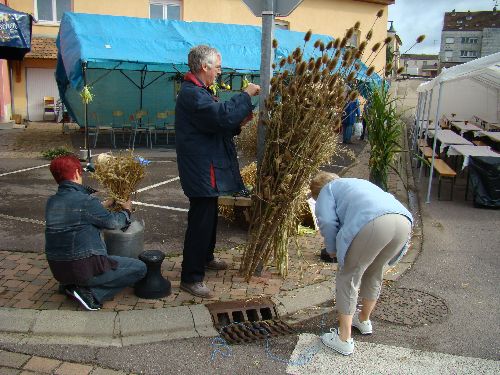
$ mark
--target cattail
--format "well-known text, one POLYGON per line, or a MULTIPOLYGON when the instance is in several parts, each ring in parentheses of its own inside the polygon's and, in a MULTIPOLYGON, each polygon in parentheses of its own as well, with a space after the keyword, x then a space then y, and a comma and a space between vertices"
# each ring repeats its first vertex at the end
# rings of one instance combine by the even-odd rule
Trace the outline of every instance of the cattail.
POLYGON ((376 16, 377 18, 381 18, 383 16, 384 12, 384 11, 385 10, 381 9, 377 12, 376 16))
POLYGON ((314 84, 317 84, 319 82, 320 78, 320 74, 316 73, 314 76, 313 81, 314 84))
POLYGON ((322 76, 327 76, 330 72, 331 71, 327 68, 325 68, 321 73, 322 76))
POLYGON ((348 64, 347 60, 343 60, 341 66, 343 67, 341 68, 346 68, 348 64))
POLYGON ((285 70, 282 75, 282 78, 285 79, 288 77, 289 73, 289 71, 287 70, 285 70))
POLYGON ((416 43, 422 43, 425 39, 426 36, 425 35, 421 35, 417 38, 416 43))
POLYGON ((347 77, 347 81, 349 82, 352 82, 354 79, 356 75, 356 73, 357 72, 353 71, 352 72, 351 71, 347 77))
POLYGON ((314 44, 314 48, 318 48, 320 45, 321 41, 320 40, 316 40, 316 42, 314 44))
POLYGON ((367 41, 371 40, 371 39, 373 35, 373 30, 369 30, 366 36, 366 40, 369 40, 367 41))
POLYGON ((321 42, 320 45, 320 50, 322 53, 325 49, 325 46, 323 42, 321 42))
POLYGON ((375 68, 376 67, 372 66, 368 68, 366 72, 367 77, 368 76, 371 76, 373 73, 375 68))
POLYGON ((360 59, 362 55, 362 52, 358 50, 355 55, 356 60, 357 59, 360 59))
POLYGON ((387 69, 385 72, 385 76, 389 76, 391 73, 390 69, 389 72, 387 69))
POLYGON ((307 64, 303 61, 298 65, 297 70, 297 75, 301 76, 302 75, 303 75, 307 66, 307 64))
POLYGON ((327 54, 326 54, 322 56, 322 62, 323 64, 327 64, 329 58, 327 54))
POLYGON ((333 46, 334 43, 331 39, 331 42, 330 40, 326 46, 326 50, 330 50, 333 46))
POLYGON ((359 95, 359 94, 357 90, 353 90, 349 95, 349 101, 354 101, 359 95))
POLYGON ((392 42, 393 41, 393 37, 391 36, 389 36, 385 38, 384 43, 384 44, 388 44, 392 42))
POLYGON ((359 63, 356 63, 354 64, 355 70, 359 71, 360 67, 361 67, 359 63))
POLYGON ((328 67, 330 70, 334 70, 336 67, 338 63, 338 58, 334 58, 333 61, 332 59, 328 65, 328 67))
POLYGON ((340 41, 337 37, 337 39, 335 39, 333 46, 334 49, 338 49, 339 47, 340 41))
POLYGON ((378 42, 372 47, 372 52, 378 52, 376 51, 380 48, 381 44, 382 43, 378 42))
POLYGON ((315 70, 319 70, 322 64, 324 63, 322 63, 322 59, 323 58, 319 57, 318 58, 316 61, 314 68, 315 70))
POLYGON ((276 69, 276 64, 274 63, 273 62, 272 67, 273 70, 276 69))
POLYGON ((309 41, 312 35, 312 30, 308 30, 304 37, 304 41, 307 42, 309 41))
POLYGON ((341 42, 339 47, 342 49, 346 46, 347 42, 348 41, 346 37, 344 37, 341 42))
POLYGON ((284 66, 286 62, 286 58, 285 60, 284 58, 280 60, 279 64, 280 68, 284 66))
POLYGON ((276 77, 272 77, 270 81, 271 85, 275 84, 277 82, 277 78, 276 77))
POLYGON ((305 76, 304 81, 304 82, 306 85, 310 83, 312 79, 312 76, 309 74, 305 76))
POLYGON ((358 30, 360 26, 360 22, 358 21, 357 21, 354 26, 353 29, 357 31, 358 30))
POLYGON ((352 51, 351 50, 347 50, 344 55, 343 58, 344 61, 348 61, 350 60, 352 55, 352 51))
POLYGON ((341 50, 339 49, 337 49, 335 54, 334 57, 335 58, 339 58, 341 53, 341 50))
POLYGON ((402 73, 403 73, 404 69, 404 67, 400 67, 397 71, 397 73, 398 75, 402 73))
POLYGON ((336 81, 335 77, 334 79, 331 80, 328 85, 329 90, 332 91, 334 88, 336 81))
POLYGON ((310 59, 310 60, 307 67, 309 71, 312 71, 314 68, 315 64, 313 59, 310 59))
POLYGON ((295 59, 296 63, 297 63, 301 62, 303 57, 302 53, 300 53, 300 55, 299 53, 295 59))
POLYGON ((392 71, 392 63, 388 63, 385 69, 390 71, 391 69, 392 71))
POLYGON ((293 59, 291 55, 290 54, 287 58, 287 62, 288 64, 292 64, 293 63, 293 59))
POLYGON ((348 29, 345 36, 348 40, 349 39, 353 36, 354 30, 352 27, 348 29))
POLYGON ((365 41, 361 42, 358 48, 359 51, 362 52, 365 50, 367 43, 368 42, 365 41))
POLYGON ((272 42, 272 46, 275 50, 278 46, 278 41, 275 39, 274 38, 272 42))

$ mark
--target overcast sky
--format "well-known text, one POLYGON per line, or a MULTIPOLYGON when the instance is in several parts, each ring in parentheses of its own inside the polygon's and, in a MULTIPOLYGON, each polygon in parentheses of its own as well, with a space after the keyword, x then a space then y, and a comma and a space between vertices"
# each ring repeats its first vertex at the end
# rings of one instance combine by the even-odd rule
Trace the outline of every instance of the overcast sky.
POLYGON ((500 4, 500 1, 488 0, 396 0, 395 4, 389 6, 389 20, 394 21, 394 26, 404 45, 400 48, 402 53, 406 51, 415 41, 419 35, 425 34, 426 38, 424 42, 414 47, 409 53, 421 53, 438 54, 440 46, 441 33, 443 24, 444 13, 452 11, 454 9, 458 12, 492 10, 495 3, 500 4))

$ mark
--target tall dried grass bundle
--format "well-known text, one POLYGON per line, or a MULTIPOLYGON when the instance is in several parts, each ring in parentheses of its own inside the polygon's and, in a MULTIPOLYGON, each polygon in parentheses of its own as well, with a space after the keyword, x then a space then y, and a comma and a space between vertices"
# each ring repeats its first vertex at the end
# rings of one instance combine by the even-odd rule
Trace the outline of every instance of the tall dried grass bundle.
MULTIPOLYGON (((353 81, 356 74, 354 54, 362 55, 363 51, 342 52, 338 49, 343 47, 343 41, 348 39, 346 34, 339 43, 333 43, 333 49, 321 49, 321 43, 316 43, 315 47, 321 52, 321 57, 307 62, 302 62, 302 50, 294 52, 293 64, 284 67, 272 78, 270 94, 266 102, 266 110, 263 122, 266 127, 266 139, 264 155, 258 172, 249 232, 249 239, 243 257, 240 270, 248 281, 258 268, 266 267, 271 258, 282 276, 286 276, 288 271, 288 248, 289 238, 295 234, 303 197, 311 177, 317 172, 320 166, 331 160, 336 151, 337 137, 335 130, 341 123, 341 116, 347 100, 358 95, 357 92, 347 92, 344 87, 347 81, 353 81)), ((308 41, 307 33, 305 40, 305 45, 308 41)))
MULTIPOLYGON (((256 181, 257 170, 257 166, 256 162, 253 162, 242 168, 240 173, 244 184, 247 189, 252 190, 254 189, 256 181)), ((232 221, 235 219, 235 215, 234 206, 220 205, 218 207, 218 211, 221 216, 230 221, 232 221)))
POLYGON ((243 126, 240 134, 235 138, 236 142, 236 146, 243 156, 252 160, 256 159, 257 151, 257 116, 254 116, 254 118, 244 126, 243 126))
POLYGON ((138 185, 145 175, 145 163, 139 158, 135 157, 132 151, 125 151, 114 155, 110 153, 101 155, 97 158, 95 165, 95 173, 92 174, 93 178, 106 188, 109 198, 119 201, 126 201, 130 199, 132 195, 136 190, 138 185))

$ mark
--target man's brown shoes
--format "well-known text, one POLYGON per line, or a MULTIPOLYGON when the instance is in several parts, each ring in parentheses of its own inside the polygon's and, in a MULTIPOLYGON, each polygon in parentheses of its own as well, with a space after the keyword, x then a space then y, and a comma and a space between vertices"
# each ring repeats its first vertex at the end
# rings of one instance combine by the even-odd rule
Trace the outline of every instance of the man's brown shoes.
POLYGON ((224 261, 220 259, 216 258, 213 259, 213 260, 206 264, 206 268, 212 270, 225 270, 228 268, 228 264, 224 261))
POLYGON ((195 296, 203 298, 212 298, 215 296, 214 295, 208 287, 202 282, 187 283, 181 282, 180 285, 180 289, 189 293, 195 296))

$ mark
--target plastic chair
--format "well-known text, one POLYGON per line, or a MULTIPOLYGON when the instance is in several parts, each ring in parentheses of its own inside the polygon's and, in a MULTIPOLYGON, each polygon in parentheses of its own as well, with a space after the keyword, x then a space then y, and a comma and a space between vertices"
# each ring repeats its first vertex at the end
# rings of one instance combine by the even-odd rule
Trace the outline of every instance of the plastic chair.
POLYGON ((116 110, 112 112, 112 122, 111 126, 113 131, 115 147, 116 147, 116 133, 121 133, 122 135, 122 143, 126 142, 125 141, 125 134, 129 134, 129 144, 130 142, 130 138, 132 134, 131 124, 129 123, 125 123, 124 115, 123 111, 119 110, 116 110))
POLYGON ((58 120, 57 119, 56 111, 55 98, 51 96, 44 96, 43 101, 44 99, 44 105, 43 120, 45 120, 45 115, 49 114, 54 116, 54 121, 58 120))
POLYGON ((140 110, 134 114, 133 119, 131 126, 132 132, 131 143, 129 140, 129 147, 135 150, 135 143, 137 134, 138 132, 140 137, 144 133, 146 136, 146 146, 152 148, 152 142, 151 131, 149 127, 145 122, 147 114, 147 111, 140 110))

